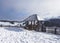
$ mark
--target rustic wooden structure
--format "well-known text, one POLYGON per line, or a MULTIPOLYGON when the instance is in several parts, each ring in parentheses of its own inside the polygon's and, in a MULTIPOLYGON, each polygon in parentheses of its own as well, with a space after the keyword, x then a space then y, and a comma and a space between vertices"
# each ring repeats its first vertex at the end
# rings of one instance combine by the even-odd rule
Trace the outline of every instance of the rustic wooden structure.
POLYGON ((35 30, 36 29, 38 24, 37 23, 38 21, 36 13, 35 15, 30 16, 26 19, 25 20, 25 25, 26 23, 25 27, 26 29, 31 30, 35 30))
POLYGON ((26 20, 25 18, 25 22, 26 26, 25 24, 25 29, 38 31, 46 32, 46 29, 43 23, 43 22, 38 20, 37 14, 36 14, 29 16, 26 20))

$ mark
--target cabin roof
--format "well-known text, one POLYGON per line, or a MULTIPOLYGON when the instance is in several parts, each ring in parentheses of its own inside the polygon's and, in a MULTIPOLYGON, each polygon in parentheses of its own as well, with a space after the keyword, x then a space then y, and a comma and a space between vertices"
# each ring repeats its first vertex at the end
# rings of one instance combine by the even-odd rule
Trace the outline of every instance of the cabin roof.
POLYGON ((38 20, 37 15, 38 14, 33 14, 35 15, 32 15, 25 19, 24 21, 31 21, 38 20))

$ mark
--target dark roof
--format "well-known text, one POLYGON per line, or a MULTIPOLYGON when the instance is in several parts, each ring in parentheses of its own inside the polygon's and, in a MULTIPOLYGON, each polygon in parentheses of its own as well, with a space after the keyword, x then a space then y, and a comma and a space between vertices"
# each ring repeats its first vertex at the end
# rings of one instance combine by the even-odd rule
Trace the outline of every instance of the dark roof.
POLYGON ((38 20, 37 15, 38 14, 33 14, 35 15, 32 15, 25 19, 24 21, 29 21, 38 20))

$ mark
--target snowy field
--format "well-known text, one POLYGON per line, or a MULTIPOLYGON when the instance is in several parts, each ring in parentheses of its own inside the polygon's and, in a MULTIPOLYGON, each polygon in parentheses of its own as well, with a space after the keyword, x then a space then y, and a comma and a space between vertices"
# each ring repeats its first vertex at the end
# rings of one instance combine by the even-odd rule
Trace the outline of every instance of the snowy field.
POLYGON ((49 34, 40 32, 30 31, 26 30, 22 28, 15 28, 17 27, 11 28, 13 27, 6 28, 2 27, 4 28, 0 27, 0 43, 60 43, 60 36, 59 35, 49 34))

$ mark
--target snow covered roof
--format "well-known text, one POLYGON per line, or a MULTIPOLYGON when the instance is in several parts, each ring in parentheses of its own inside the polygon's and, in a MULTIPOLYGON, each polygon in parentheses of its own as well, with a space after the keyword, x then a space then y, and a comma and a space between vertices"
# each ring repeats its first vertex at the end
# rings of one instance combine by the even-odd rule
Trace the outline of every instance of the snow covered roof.
POLYGON ((40 20, 44 20, 44 18, 42 18, 37 15, 37 19, 40 20))
POLYGON ((41 18, 36 14, 34 14, 30 16, 23 21, 28 21, 39 20, 45 20, 41 18))
POLYGON ((38 14, 33 14, 35 15, 32 15, 25 19, 24 21, 29 21, 38 20, 37 15, 38 14))

